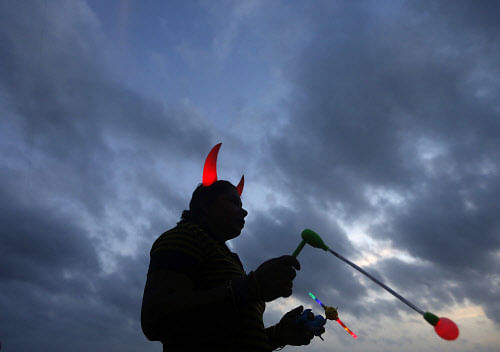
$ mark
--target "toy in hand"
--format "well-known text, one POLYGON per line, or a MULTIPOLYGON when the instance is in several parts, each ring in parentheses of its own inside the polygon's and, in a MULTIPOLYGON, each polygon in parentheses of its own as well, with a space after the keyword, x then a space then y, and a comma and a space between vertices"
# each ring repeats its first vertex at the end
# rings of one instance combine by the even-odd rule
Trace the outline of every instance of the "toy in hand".
POLYGON ((353 332, 338 318, 338 314, 337 309, 329 306, 324 305, 315 295, 310 292, 309 291, 309 296, 313 299, 323 307, 325 311, 325 315, 327 319, 337 321, 344 329, 347 332, 354 338, 356 339, 357 335, 353 332))
POLYGON ((297 324, 302 324, 314 335, 319 337, 323 340, 321 334, 325 332, 323 327, 327 320, 320 315, 315 316, 311 309, 305 309, 300 316, 296 319, 297 324), (311 316, 314 316, 315 319, 311 319, 311 316))

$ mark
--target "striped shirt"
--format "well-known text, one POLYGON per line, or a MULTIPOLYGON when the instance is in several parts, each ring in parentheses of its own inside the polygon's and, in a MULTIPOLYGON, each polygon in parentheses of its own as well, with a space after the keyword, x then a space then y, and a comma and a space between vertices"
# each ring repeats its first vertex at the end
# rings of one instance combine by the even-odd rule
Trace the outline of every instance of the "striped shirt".
MULTIPOLYGON (((166 323, 163 329, 165 333, 163 339, 164 351, 210 350, 227 351, 268 351, 272 350, 263 322, 263 314, 266 302, 260 301, 237 308, 228 296, 228 304, 201 308, 191 312, 187 312, 183 317, 175 316, 166 323)), ((190 278, 194 285, 193 290, 204 290, 225 285, 229 280, 246 275, 238 256, 230 251, 225 244, 215 241, 203 228, 196 224, 187 222, 181 222, 174 228, 162 234, 154 243, 150 252, 151 258, 149 272, 161 269, 171 270, 185 275, 190 278)))

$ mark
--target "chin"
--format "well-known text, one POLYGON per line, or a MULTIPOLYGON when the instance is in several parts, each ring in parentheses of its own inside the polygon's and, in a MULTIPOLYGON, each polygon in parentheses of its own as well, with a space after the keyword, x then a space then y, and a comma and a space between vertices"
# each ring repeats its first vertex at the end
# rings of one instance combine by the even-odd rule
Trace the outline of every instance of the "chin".
POLYGON ((233 239, 237 237, 241 234, 241 230, 236 230, 238 231, 232 231, 230 234, 226 235, 227 240, 229 240, 233 239))

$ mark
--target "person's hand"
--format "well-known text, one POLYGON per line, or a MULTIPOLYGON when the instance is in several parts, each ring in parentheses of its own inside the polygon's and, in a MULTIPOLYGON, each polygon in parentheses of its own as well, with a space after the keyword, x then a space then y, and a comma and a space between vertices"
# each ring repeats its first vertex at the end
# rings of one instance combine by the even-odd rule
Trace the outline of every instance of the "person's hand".
MULTIPOLYGON (((303 306, 299 306, 285 314, 280 321, 276 326, 276 332, 278 340, 280 345, 292 345, 297 346, 304 345, 308 345, 314 336, 312 332, 308 330, 304 324, 300 324, 296 321, 298 317, 302 314, 303 310, 303 306)), ((307 319, 314 320, 314 313, 311 312, 307 319)))
POLYGON ((281 257, 271 259, 263 263, 253 273, 260 289, 260 293, 261 297, 264 301, 268 302, 280 297, 289 297, 292 293, 293 280, 296 275, 296 270, 300 270, 300 264, 296 258, 290 255, 286 255, 281 257))

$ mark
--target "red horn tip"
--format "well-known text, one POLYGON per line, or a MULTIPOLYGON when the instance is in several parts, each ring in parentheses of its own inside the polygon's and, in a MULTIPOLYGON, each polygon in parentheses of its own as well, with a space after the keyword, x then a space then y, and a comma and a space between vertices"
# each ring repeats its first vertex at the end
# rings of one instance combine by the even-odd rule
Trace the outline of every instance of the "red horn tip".
POLYGON ((208 155, 206 159, 203 171, 203 175, 202 182, 203 186, 209 186, 213 184, 213 183, 217 181, 217 161, 218 153, 222 143, 218 143, 218 144, 214 146, 208 155))
POLYGON ((242 175, 242 177, 237 187, 236 187, 237 189, 238 194, 239 192, 240 198, 243 190, 244 184, 244 175, 242 175))

